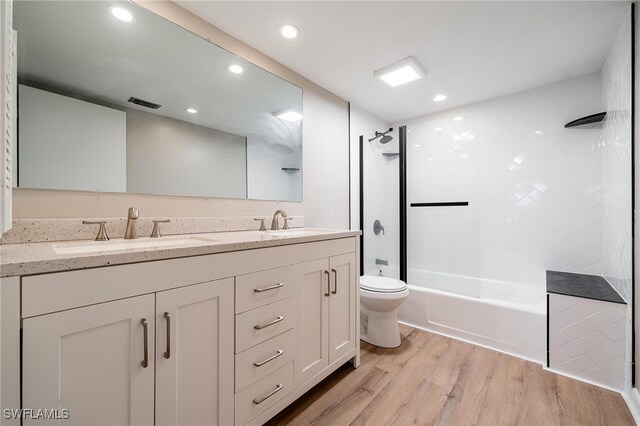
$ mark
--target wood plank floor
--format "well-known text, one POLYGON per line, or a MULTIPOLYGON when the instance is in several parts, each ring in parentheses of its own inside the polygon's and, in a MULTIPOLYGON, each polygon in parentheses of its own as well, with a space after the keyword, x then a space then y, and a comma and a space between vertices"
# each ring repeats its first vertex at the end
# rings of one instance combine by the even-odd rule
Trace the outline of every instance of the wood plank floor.
POLYGON ((403 326, 401 330, 403 342, 399 349, 381 349, 362 342, 361 365, 358 369, 346 364, 269 422, 269 425, 408 425, 412 424, 471 425, 634 425, 633 419, 625 403, 619 394, 545 371, 540 365, 453 339, 403 326))

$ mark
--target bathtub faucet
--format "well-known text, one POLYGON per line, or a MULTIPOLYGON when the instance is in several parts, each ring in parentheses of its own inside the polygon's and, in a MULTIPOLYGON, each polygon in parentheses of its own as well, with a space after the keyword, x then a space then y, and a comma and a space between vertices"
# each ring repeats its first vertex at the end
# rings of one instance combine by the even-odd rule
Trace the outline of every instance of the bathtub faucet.
POLYGON ((376 258, 375 263, 377 265, 389 266, 388 265, 388 260, 385 260, 376 258))

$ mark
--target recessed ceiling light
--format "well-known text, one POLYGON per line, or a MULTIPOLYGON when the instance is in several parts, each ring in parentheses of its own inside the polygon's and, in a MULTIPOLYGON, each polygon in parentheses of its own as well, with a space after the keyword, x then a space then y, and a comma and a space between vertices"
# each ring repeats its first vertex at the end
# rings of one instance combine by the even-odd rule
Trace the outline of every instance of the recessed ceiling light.
POLYGON ((132 22, 134 19, 133 15, 127 9, 120 7, 115 6, 110 8, 110 11, 113 16, 118 19, 124 22, 132 22))
POLYGON ((187 112, 191 114, 196 114, 198 111, 194 108, 187 108, 186 111, 187 112))
POLYGON ((426 74, 422 68, 413 57, 409 57, 391 65, 375 71, 374 73, 374 77, 378 78, 391 87, 396 87, 425 77, 426 74))
POLYGON ((303 116, 300 112, 291 107, 275 112, 274 111, 273 115, 282 120, 294 123, 302 120, 303 116))
POLYGON ((443 94, 437 94, 433 99, 434 101, 439 102, 443 101, 447 99, 447 96, 443 94))
POLYGON ((463 117, 461 116, 456 116, 451 119, 454 121, 462 121, 463 119, 463 117))
POLYGON ((289 39, 293 39, 297 37, 299 32, 298 28, 292 25, 288 24, 287 24, 280 27, 280 34, 285 38, 289 39))
POLYGON ((243 72, 243 68, 239 65, 235 64, 233 64, 228 67, 228 69, 229 71, 236 74, 239 74, 243 72))

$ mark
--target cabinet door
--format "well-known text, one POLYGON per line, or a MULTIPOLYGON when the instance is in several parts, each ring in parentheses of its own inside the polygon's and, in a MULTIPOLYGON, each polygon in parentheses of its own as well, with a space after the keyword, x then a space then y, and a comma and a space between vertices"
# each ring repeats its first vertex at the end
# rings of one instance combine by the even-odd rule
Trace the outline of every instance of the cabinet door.
POLYGON ((330 294, 329 287, 328 258, 296 265, 296 323, 294 328, 296 337, 295 386, 301 385, 328 366, 329 362, 328 349, 328 316, 329 298, 330 294))
POLYGON ((157 293, 156 300, 156 333, 156 425, 210 425, 234 423, 234 280, 230 278, 157 293))
POLYGON ((355 265, 355 254, 351 253, 330 258, 331 280, 331 289, 329 321, 329 362, 332 363, 352 350, 356 344, 356 332, 355 327, 357 299, 357 291, 355 265))
MULTIPOLYGON (((155 300, 154 295, 146 295, 25 319, 23 325, 23 408, 68 410, 69 418, 59 422, 64 425, 152 425, 154 421, 154 330, 155 300), (147 363, 144 367, 145 351, 147 363)), ((23 424, 52 424, 51 420, 27 420, 23 424)))

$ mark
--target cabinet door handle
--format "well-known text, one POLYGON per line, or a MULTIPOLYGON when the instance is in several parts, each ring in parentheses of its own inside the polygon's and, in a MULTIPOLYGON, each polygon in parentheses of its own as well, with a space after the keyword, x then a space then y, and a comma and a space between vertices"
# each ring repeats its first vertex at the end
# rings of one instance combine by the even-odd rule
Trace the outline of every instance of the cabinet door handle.
POLYGON ((278 323, 284 320, 284 316, 278 316, 276 319, 268 323, 260 325, 254 325, 254 329, 259 330, 260 330, 278 323))
POLYGON ((262 361, 256 362, 253 363, 255 367, 260 367, 266 364, 271 361, 272 361, 281 356, 285 353, 284 352, 283 350, 278 350, 275 355, 272 356, 262 361))
POLYGON ((166 320, 166 352, 164 352, 164 355, 165 359, 170 359, 171 355, 171 318, 169 313, 168 312, 164 312, 164 317, 166 320))
POLYGON ((143 346, 144 356, 143 360, 141 364, 143 368, 147 368, 148 366, 148 322, 144 317, 141 321, 141 323, 143 327, 143 338, 144 342, 143 346))
POLYGON ((337 271, 336 269, 332 269, 332 271, 334 275, 334 289, 332 292, 333 295, 337 294, 337 288, 338 288, 337 284, 338 282, 337 271))
POLYGON ((268 394, 263 397, 254 399, 253 403, 257 405, 260 404, 281 390, 282 390, 283 386, 282 384, 278 384, 275 389, 268 394))
POLYGON ((283 287, 285 285, 282 283, 277 283, 275 285, 263 288, 256 289, 252 290, 256 293, 259 293, 267 291, 272 290, 283 287))
POLYGON ((329 297, 330 295, 330 274, 328 270, 325 270, 324 273, 326 274, 327 280, 327 291, 325 294, 326 297, 329 297))

